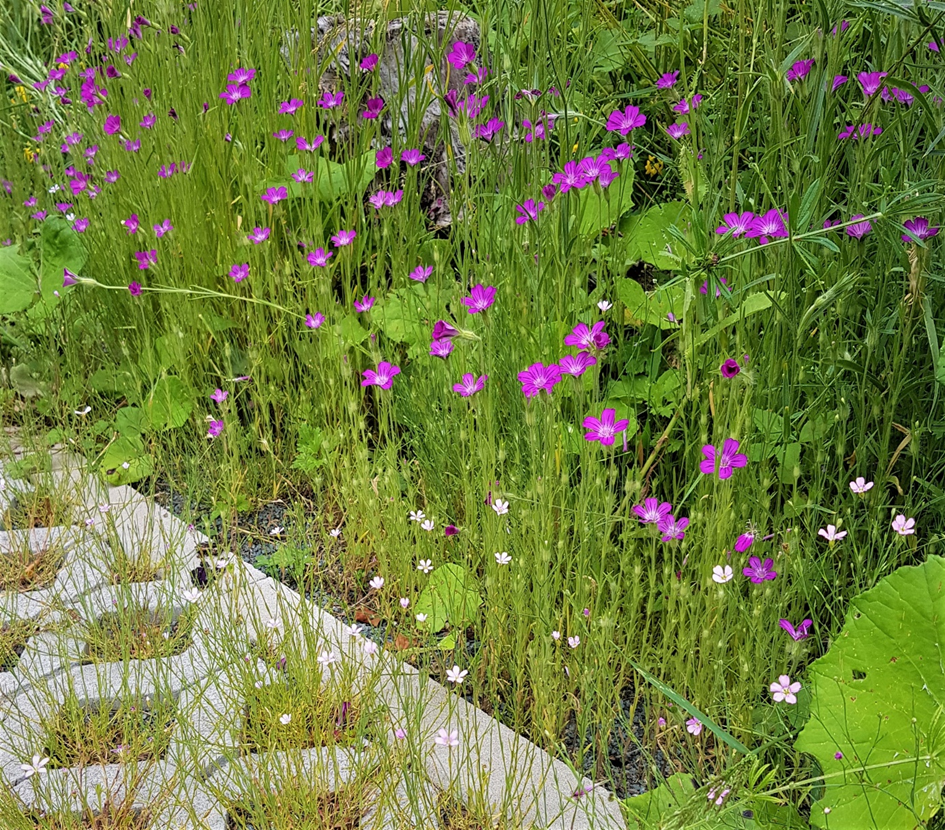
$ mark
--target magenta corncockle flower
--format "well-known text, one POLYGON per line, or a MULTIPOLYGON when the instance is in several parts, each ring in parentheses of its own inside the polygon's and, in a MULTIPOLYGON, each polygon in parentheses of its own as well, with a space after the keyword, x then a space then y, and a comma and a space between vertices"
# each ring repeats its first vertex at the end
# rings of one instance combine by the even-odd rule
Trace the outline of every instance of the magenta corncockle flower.
POLYGON ((529 119, 523 119, 523 124, 528 130, 525 136, 525 143, 532 143, 537 140, 541 140, 545 139, 554 126, 554 116, 545 116, 543 120, 538 121, 533 125, 529 119))
POLYGON ((156 117, 154 113, 147 113, 143 118, 139 125, 141 127, 145 129, 152 129, 156 122, 156 117))
POLYGON ((379 57, 378 55, 373 53, 368 55, 360 61, 359 66, 363 71, 371 71, 375 69, 378 63, 379 57))
POLYGON ((376 371, 372 370, 365 370, 362 374, 364 379, 361 383, 362 387, 370 386, 374 385, 386 390, 391 388, 395 376, 401 372, 400 367, 385 361, 379 363, 376 371))
POLYGON ((527 369, 518 374, 518 378, 522 385, 522 391, 526 397, 535 397, 543 390, 550 396, 553 386, 561 380, 560 368, 555 364, 544 365, 537 361, 527 369))
POLYGON ((163 165, 159 168, 158 175, 161 178, 169 178, 174 175, 177 171, 177 164, 172 162, 169 166, 163 165))
POLYGON ((242 264, 234 264, 229 271, 229 275, 235 282, 239 283, 249 275, 249 266, 247 262, 242 264))
POLYGON ((111 184, 116 183, 120 178, 120 172, 117 170, 112 170, 110 171, 106 171, 104 175, 104 182, 111 184))
POLYGON ((314 267, 326 267, 328 264, 328 260, 333 256, 333 252, 327 251, 320 247, 308 254, 306 259, 309 264, 314 267))
POLYGON ((454 327, 445 321, 439 320, 434 325, 432 333, 432 338, 434 341, 441 340, 448 340, 458 335, 459 331, 454 327))
POLYGON ((586 351, 581 351, 576 355, 566 355, 559 360, 558 364, 561 372, 575 377, 581 376, 591 366, 597 364, 597 359, 593 355, 586 351))
POLYGON ((901 239, 906 242, 928 239, 937 235, 939 231, 939 227, 930 227, 929 220, 924 217, 919 216, 904 222, 904 226, 909 233, 901 235, 901 239))
POLYGON ((425 155, 421 153, 419 149, 409 149, 402 151, 400 159, 401 161, 411 166, 415 166, 427 158, 425 155))
POLYGON ((829 230, 840 225, 842 221, 838 220, 834 220, 826 219, 823 224, 823 230, 829 230))
POLYGON ((324 109, 330 109, 335 108, 341 105, 345 94, 341 91, 335 93, 325 92, 320 99, 316 102, 318 106, 324 109))
POLYGON ((416 268, 411 271, 408 275, 409 278, 418 282, 423 283, 432 275, 433 267, 431 266, 418 265, 416 268))
POLYGON ((812 625, 812 620, 806 619, 795 628, 787 619, 781 618, 779 621, 779 626, 788 633, 791 638, 796 642, 806 639, 810 636, 809 630, 812 625))
POLYGON ((650 497, 645 499, 643 505, 636 505, 632 507, 632 511, 637 515, 640 520, 641 524, 659 524, 663 519, 671 514, 673 508, 671 504, 667 502, 661 502, 656 498, 650 497))
POLYGON ((477 378, 473 373, 465 373, 462 377, 462 381, 453 385, 452 389, 463 397, 470 397, 484 388, 484 384, 488 377, 487 375, 482 375, 477 378))
POLYGON ((140 296, 142 292, 142 287, 140 283, 133 281, 128 286, 129 293, 133 296, 140 296))
POLYGON ((296 146, 300 151, 313 152, 318 149, 324 141, 324 135, 317 135, 311 142, 307 141, 303 136, 296 136, 296 146))
POLYGON ((860 125, 849 125, 838 134, 838 140, 850 139, 855 140, 871 137, 882 133, 882 128, 869 124, 864 124, 860 125))
POLYGON ((137 261, 138 267, 139 269, 144 270, 148 269, 151 265, 156 265, 157 259, 157 254, 156 250, 152 249, 148 251, 135 252, 134 256, 137 261))
POLYGON ((462 70, 469 64, 475 61, 476 53, 473 45, 462 41, 458 41, 453 44, 452 50, 446 56, 449 63, 458 70, 462 70))
POLYGON ((63 289, 78 284, 78 275, 73 273, 69 269, 65 268, 63 270, 63 289))
POLYGON ((690 99, 683 98, 671 108, 676 112, 682 114, 688 114, 698 108, 703 98, 702 94, 696 94, 690 99))
POLYGON ((239 84, 244 84, 254 79, 256 74, 256 69, 239 67, 227 76, 227 80, 239 84))
POLYGON ((556 194, 556 188, 554 184, 547 184, 541 188, 541 194, 549 203, 556 194))
POLYGON ((361 113, 361 117, 368 120, 375 119, 378 117, 384 108, 385 102, 383 98, 378 97, 368 99, 365 110, 361 113))
POLYGON ((732 378, 738 375, 741 370, 741 366, 736 360, 729 358, 724 361, 720 368, 720 371, 724 378, 732 378))
POLYGON ((103 132, 108 135, 113 135, 119 131, 121 127, 121 120, 119 116, 115 115, 108 115, 105 119, 103 125, 103 132))
POLYGON ((857 76, 865 97, 870 97, 876 93, 880 88, 882 84, 882 80, 887 76, 887 72, 860 72, 857 76))
POLYGON ((467 308, 467 313, 474 314, 487 310, 493 304, 496 292, 496 288, 491 286, 485 286, 478 284, 471 289, 470 296, 462 298, 462 302, 467 308))
POLYGON ((814 59, 796 61, 786 74, 786 81, 791 82, 803 80, 810 72, 814 64, 814 59))
POLYGON ((68 203, 62 202, 64 203, 55 203, 55 208, 62 213, 66 213, 73 207, 73 203, 68 203))
POLYGON ((577 324, 569 335, 565 335, 564 344, 570 346, 575 346, 581 351, 594 349, 601 350, 610 344, 610 338, 603 329, 606 324, 604 321, 597 321, 591 328, 584 323, 577 324))
POLYGON ((218 437, 223 432, 225 424, 223 420, 211 420, 207 432, 207 437, 211 439, 218 437))
POLYGON ((300 99, 290 98, 289 101, 280 102, 279 114, 293 114, 304 105, 304 101, 300 99))
POLYGON ((212 394, 210 395, 210 399, 219 404, 222 404, 228 397, 228 391, 223 390, 220 388, 216 388, 212 394))
POLYGON ((552 178, 552 182, 557 185, 561 193, 565 193, 572 188, 577 189, 581 189, 588 185, 591 181, 581 170, 577 161, 569 161, 564 165, 563 172, 555 173, 552 178))
POLYGON ((677 140, 686 135, 690 134, 689 126, 687 122, 680 122, 667 126, 666 131, 670 137, 677 140))
POLYGON ((748 460, 746 455, 738 452, 739 442, 731 437, 724 441, 720 452, 712 445, 703 445, 702 452, 705 458, 700 464, 700 472, 710 475, 716 472, 716 461, 718 468, 718 475, 720 479, 727 479, 731 477, 734 468, 741 468, 746 466, 748 460))
POLYGON ((722 235, 730 233, 734 239, 748 233, 755 218, 755 214, 748 211, 740 213, 726 213, 723 217, 723 223, 716 229, 716 233, 722 235))
POLYGON ((749 565, 743 569, 743 574, 750 579, 752 583, 759 584, 769 580, 774 580, 777 576, 777 572, 773 570, 773 559, 767 558, 763 561, 758 557, 752 556, 749 560, 749 565))
POLYGON ((90 224, 90 220, 87 218, 81 218, 72 223, 72 228, 78 233, 84 233, 88 228, 90 224))
POLYGON ((485 81, 489 74, 489 69, 485 67, 481 67, 467 74, 464 78, 464 84, 469 85, 481 83, 485 81))
POLYGON ((656 88, 661 90, 664 89, 671 89, 677 82, 681 71, 677 70, 667 73, 663 73, 656 82, 656 88))
POLYGON ((454 524, 449 524, 444 528, 444 532, 445 536, 449 537, 457 535, 459 532, 458 528, 454 524))
POLYGON ((928 49, 933 52, 938 53, 940 52, 941 44, 934 41, 927 44, 928 49))
POLYGON ((393 206, 397 204, 402 200, 403 194, 403 190, 401 189, 395 192, 380 190, 368 198, 368 203, 378 211, 385 206, 393 206))
POLYGON ((335 246, 340 248, 351 244, 356 237, 356 231, 352 230, 341 230, 330 237, 335 246))
POLYGON ((375 298, 365 295, 362 300, 354 302, 354 307, 357 312, 365 312, 371 309, 375 303, 375 298))
POLYGON ((539 213, 545 208, 545 204, 542 200, 536 203, 533 199, 527 199, 522 204, 514 206, 516 210, 520 215, 515 218, 515 222, 520 225, 524 224, 530 220, 537 220, 539 213))
POLYGON ((631 105, 626 108, 623 112, 619 111, 612 112, 608 118, 606 125, 607 131, 613 132, 617 132, 625 136, 632 130, 646 124, 646 116, 640 113, 639 108, 631 105))
POLYGON ((272 134, 272 136, 282 142, 285 142, 294 135, 294 131, 290 129, 280 129, 272 134))
POLYGON ((454 348, 454 344, 451 339, 432 340, 430 347, 429 355, 433 357, 438 357, 445 360, 452 352, 454 348))
POLYGON ((752 222, 747 233, 748 238, 758 238, 762 245, 768 244, 771 238, 786 238, 788 233, 782 212, 776 208, 772 208, 763 214, 756 216, 752 222))
MULTIPOLYGON (((872 226, 868 219, 848 226, 845 233, 849 236, 860 240, 872 230, 872 226)), ((863 219, 862 214, 856 214, 851 217, 851 220, 863 219)))
POLYGON ((300 168, 294 172, 291 177, 298 183, 311 183, 314 179, 314 172, 308 171, 302 168, 300 168))
POLYGON ((47 216, 47 212, 41 210, 34 213, 30 215, 32 219, 39 221, 43 221, 47 216))
MULTIPOLYGON (((914 101, 914 96, 908 91, 893 87, 894 88, 883 87, 881 94, 882 101, 891 102, 897 102, 910 107, 914 101)), ((930 89, 927 85, 922 87, 918 87, 919 91, 925 93, 930 89)))
POLYGON ((378 151, 375 155, 375 164, 380 169, 387 169, 393 163, 393 152, 392 148, 388 146, 378 151))
POLYGON ((831 91, 836 91, 839 87, 848 82, 849 78, 850 77, 840 74, 834 76, 831 87, 831 91))
POLYGON ((504 128, 505 123, 497 118, 491 118, 484 124, 476 126, 474 130, 474 137, 481 139, 488 142, 504 128))
POLYGON ((125 220, 121 220, 121 224, 126 228, 126 233, 129 235, 135 234, 139 227, 139 219, 137 214, 133 214, 125 220))
POLYGON ((123 145, 124 149, 129 152, 139 152, 141 144, 141 139, 136 139, 134 140, 126 140, 123 145))
POLYGON ((270 234, 270 228, 266 227, 267 228, 254 227, 253 231, 247 235, 247 239, 254 244, 259 244, 268 239, 270 234))
POLYGON ((736 552, 743 553, 747 551, 753 544, 755 537, 754 533, 750 531, 746 533, 739 535, 735 543, 734 548, 736 552))
POLYGON ((153 225, 153 229, 157 237, 159 239, 174 229, 169 219, 165 219, 162 223, 153 225))
POLYGON ((682 541, 685 537, 685 530, 688 526, 690 519, 683 517, 677 520, 673 515, 669 514, 662 517, 657 523, 657 527, 661 534, 661 540, 665 542, 676 541, 682 541))
MULTIPOLYGON (((847 20, 841 20, 839 27, 839 33, 843 33, 848 29, 850 25, 847 20)), ((830 33, 836 37, 838 33, 838 26, 835 25, 830 33)))
POLYGON ((305 323, 306 327, 313 329, 317 329, 325 322, 325 316, 318 312, 317 311, 314 315, 310 313, 306 314, 305 323))
POLYGON ((605 175, 605 169, 611 172, 607 158, 602 153, 599 157, 592 156, 586 157, 580 161, 579 166, 580 171, 591 181, 598 179, 601 175, 605 175))
POLYGON ((224 92, 221 92, 218 97, 223 99, 229 105, 234 105, 241 100, 250 98, 252 94, 251 88, 245 84, 228 84, 224 92))
POLYGON ((599 419, 589 415, 583 420, 582 425, 587 431, 584 436, 586 441, 598 441, 605 446, 610 446, 614 444, 616 436, 621 432, 625 431, 629 425, 629 419, 615 420, 615 409, 605 407, 599 419))
POLYGON ((464 112, 469 120, 475 119, 485 107, 489 100, 489 95, 478 96, 473 94, 468 96, 463 101, 458 101, 456 107, 459 112, 464 112))

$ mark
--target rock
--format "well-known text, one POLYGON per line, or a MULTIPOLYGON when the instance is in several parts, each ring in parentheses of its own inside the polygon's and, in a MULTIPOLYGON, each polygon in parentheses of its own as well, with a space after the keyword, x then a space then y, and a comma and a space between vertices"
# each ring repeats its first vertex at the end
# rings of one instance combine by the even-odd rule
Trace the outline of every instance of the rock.
MULTIPOLYGON (((459 173, 465 169, 465 147, 458 132, 455 119, 448 118, 449 142, 444 141, 441 130, 443 112, 442 101, 450 92, 463 99, 469 90, 464 83, 467 70, 457 70, 444 58, 456 42, 465 42, 480 51, 481 31, 475 21, 457 12, 443 11, 421 17, 404 17, 388 21, 382 47, 375 46, 375 21, 346 20, 340 16, 319 17, 310 33, 317 66, 324 68, 318 80, 319 93, 345 91, 349 95, 351 73, 362 73, 359 65, 362 59, 375 52, 379 55, 374 84, 356 104, 357 112, 363 111, 367 97, 382 97, 387 104, 379 119, 382 147, 390 144, 395 128, 403 142, 419 140, 420 148, 426 157, 423 168, 429 175, 421 177, 421 206, 436 228, 451 225, 452 217, 449 200, 452 165, 459 173), (445 56, 437 63, 433 49, 445 56), (417 26, 423 26, 422 36, 418 36, 417 26)), ((290 66, 296 66, 300 57, 298 31, 285 33, 281 51, 290 66)), ((335 145, 347 143, 348 134, 357 124, 341 123, 328 137, 335 145)))

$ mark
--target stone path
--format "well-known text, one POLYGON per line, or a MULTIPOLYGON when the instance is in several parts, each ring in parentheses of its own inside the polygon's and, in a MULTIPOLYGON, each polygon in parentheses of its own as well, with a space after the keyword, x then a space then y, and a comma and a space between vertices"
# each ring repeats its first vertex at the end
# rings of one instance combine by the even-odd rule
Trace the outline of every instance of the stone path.
MULTIPOLYGON (((204 564, 197 545, 208 540, 129 487, 108 487, 87 475, 83 459, 55 448, 51 455, 51 472, 15 480, 8 464, 0 466, 0 510, 41 481, 70 496, 76 505, 71 526, 0 533, 0 554, 57 543, 66 552, 62 567, 49 587, 23 592, 0 592, 0 624, 33 619, 48 630, 30 637, 17 664, 0 674, 0 779, 30 810, 100 810, 108 797, 120 803, 127 791, 135 806, 150 810, 152 828, 227 829, 227 803, 245 794, 306 779, 331 792, 374 771, 370 787, 376 794, 361 820, 363 829, 442 827, 438 798, 446 791, 471 807, 512 818, 507 827, 605 828, 625 828, 617 802, 541 750, 424 675, 386 653, 372 654, 341 622, 234 556, 197 595, 192 572, 204 564), (271 683, 274 670, 260 659, 238 654, 237 643, 265 643, 275 629, 292 639, 298 654, 332 652, 338 662, 323 667, 325 681, 341 678, 385 712, 376 727, 376 750, 401 751, 410 763, 384 763, 380 775, 371 745, 240 754, 239 736, 247 677, 271 683), (28 778, 20 767, 45 747, 47 739, 43 722, 70 696, 91 703, 129 699, 173 702, 175 715, 166 751, 160 760, 49 770, 28 778), (130 601, 175 615, 190 607, 195 616, 191 644, 179 655, 151 659, 88 663, 82 660, 86 623, 130 601), (115 585, 116 557, 123 552, 132 563, 147 555, 164 561, 156 580, 115 585), (433 738, 443 729, 457 734, 456 747, 436 745, 433 738)), ((13 446, 14 459, 25 452, 13 446)))

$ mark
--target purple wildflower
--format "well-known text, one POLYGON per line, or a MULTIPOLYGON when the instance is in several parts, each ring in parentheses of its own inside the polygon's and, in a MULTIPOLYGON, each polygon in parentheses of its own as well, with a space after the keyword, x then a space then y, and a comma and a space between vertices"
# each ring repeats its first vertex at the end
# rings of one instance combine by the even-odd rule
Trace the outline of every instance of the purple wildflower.
POLYGON ((766 581, 775 579, 777 576, 777 572, 773 570, 773 559, 767 558, 762 562, 759 557, 752 556, 749 560, 749 565, 743 569, 743 574, 750 579, 753 584, 760 584, 766 581))
POLYGON ((393 152, 392 148, 388 146, 378 151, 375 156, 375 164, 380 169, 387 169, 392 164, 393 158, 393 152))
POLYGON ((423 283, 432 275, 433 267, 430 266, 419 265, 408 274, 409 278, 418 282, 423 283))
POLYGON ((732 438, 727 438, 724 442, 720 452, 712 445, 703 445, 702 452, 705 458, 700 464, 700 470, 703 474, 712 475, 716 470, 716 460, 718 463, 718 475, 720 479, 727 479, 731 477, 734 468, 741 468, 746 466, 748 460, 746 455, 738 452, 739 442, 732 438))
POLYGON ((671 89, 677 82, 681 71, 678 70, 662 74, 656 82, 656 88, 661 90, 664 89, 671 89))
POLYGON ((369 120, 376 119, 380 114, 384 108, 385 102, 383 98, 378 97, 368 99, 365 110, 361 113, 361 117, 369 120))
POLYGON ((441 358, 445 360, 452 352, 454 348, 454 343, 449 339, 432 340, 430 347, 429 355, 435 357, 441 358))
POLYGON ((786 81, 791 82, 803 80, 810 72, 814 64, 815 59, 809 59, 795 62, 786 74, 786 81))
POLYGON ((569 161, 564 165, 563 172, 555 173, 552 178, 552 183, 557 184, 560 192, 565 193, 572 188, 577 189, 582 189, 590 183, 590 179, 582 172, 577 161, 569 161))
POLYGON ((318 106, 324 109, 330 109, 335 108, 341 105, 345 94, 341 91, 335 93, 325 92, 317 102, 318 106))
POLYGON ((869 98, 879 90, 883 79, 887 76, 887 72, 874 72, 870 73, 862 72, 858 74, 857 78, 862 88, 865 97, 869 98))
POLYGON ((331 236, 331 240, 335 245, 337 247, 343 247, 351 244, 356 237, 357 233, 353 230, 339 230, 336 234, 331 236))
POLYGON ((470 397, 484 388, 484 384, 488 377, 487 375, 482 375, 477 378, 473 373, 465 373, 462 378, 462 382, 453 385, 452 389, 463 397, 470 397))
POLYGON ((313 152, 324 142, 324 135, 317 135, 311 142, 307 141, 303 136, 296 136, 296 146, 300 151, 313 152))
POLYGON ((139 269, 144 270, 148 269, 152 265, 156 265, 157 259, 157 254, 156 250, 152 249, 148 251, 135 252, 134 255, 139 269))
MULTIPOLYGON (((872 230, 872 226, 868 219, 848 226, 846 230, 847 235, 860 240, 872 230)), ((852 220, 863 219, 862 214, 856 214, 851 217, 852 220)))
POLYGON ((77 275, 65 268, 63 270, 63 288, 65 288, 76 285, 78 282, 77 275))
POLYGON ((314 267, 326 267, 328 264, 328 260, 333 256, 333 252, 327 251, 320 247, 308 254, 306 259, 309 264, 314 267))
POLYGON ((530 220, 537 220, 538 215, 545 207, 545 203, 540 200, 537 204, 533 199, 529 199, 520 205, 516 205, 516 210, 520 215, 515 218, 515 223, 521 225, 530 220))
POLYGON ((608 118, 606 125, 607 131, 614 132, 618 132, 622 135, 626 136, 631 130, 642 126, 646 123, 646 119, 645 115, 641 114, 638 107, 634 106, 628 106, 623 112, 617 111, 612 112, 608 118))
POLYGON ((750 229, 755 218, 755 214, 748 211, 740 213, 728 213, 724 215, 722 225, 716 229, 716 234, 722 234, 731 233, 732 237, 736 238, 747 233, 750 229))
POLYGON ((703 98, 702 94, 696 94, 690 99, 683 98, 671 108, 676 112, 682 114, 688 114, 698 108, 703 98))
POLYGON ((445 321, 439 320, 434 325, 432 333, 432 338, 434 341, 451 339, 459 334, 459 331, 454 327, 445 321))
POLYGON ((752 222, 746 235, 750 238, 759 238, 759 242, 763 245, 767 244, 771 238, 786 238, 788 234, 783 215, 779 209, 773 208, 763 214, 756 216, 752 222))
POLYGON ((401 372, 400 367, 385 361, 379 363, 376 371, 372 370, 365 370, 362 374, 364 379, 361 383, 362 387, 374 385, 378 386, 383 389, 390 389, 393 383, 393 378, 401 372))
POLYGON ((787 619, 781 618, 779 621, 779 626, 788 633, 795 642, 809 638, 809 630, 812 625, 812 620, 806 619, 795 628, 787 619))
POLYGON ((291 177, 298 183, 311 183, 314 179, 314 172, 308 171, 302 168, 300 168, 294 172, 291 177))
POLYGON ((229 276, 237 283, 248 277, 249 271, 249 266, 247 262, 242 264, 234 264, 229 271, 229 276))
POLYGON ((139 219, 137 214, 132 214, 128 219, 121 220, 121 224, 126 228, 126 233, 129 235, 135 234, 139 227, 139 219))
POLYGON ((632 511, 637 515, 640 520, 641 524, 659 524, 662 520, 670 514, 672 510, 672 505, 667 502, 661 502, 656 498, 650 497, 645 499, 643 505, 636 505, 632 507, 632 511))
POLYGON ((838 134, 838 140, 852 139, 855 140, 881 134, 883 129, 868 123, 859 125, 849 125, 838 134))
POLYGON ((281 142, 285 142, 294 135, 294 131, 290 129, 281 129, 271 134, 281 142))
POLYGON ((911 233, 901 235, 902 240, 906 242, 928 239, 937 235, 939 231, 939 227, 931 227, 928 219, 920 216, 904 222, 904 227, 911 233))
POLYGON ((360 61, 359 66, 363 71, 371 71, 376 68, 379 58, 377 54, 372 53, 368 55, 360 61))
POLYGON ((729 358, 724 361, 720 368, 720 371, 724 378, 732 378, 738 375, 741 370, 741 366, 736 360, 729 358))
POLYGON ((310 313, 306 314, 305 323, 306 327, 313 329, 317 329, 325 322, 325 316, 318 312, 317 311, 314 315, 310 313))
POLYGON ((738 536, 735 543, 734 548, 736 552, 743 553, 751 547, 754 541, 754 533, 750 532, 738 536))
POLYGON ((142 287, 140 283, 133 281, 128 286, 129 293, 133 296, 137 297, 141 295, 142 291, 142 287))
POLYGON ((577 377, 582 375, 589 367, 597 364, 597 359, 593 355, 586 351, 581 351, 576 355, 566 355, 557 362, 562 373, 577 377))
POLYGON ((468 313, 473 314, 487 310, 493 304, 496 292, 496 288, 491 286, 485 286, 478 284, 471 289, 470 296, 462 298, 462 302, 467 308, 468 313))
POLYGON ((107 135, 113 135, 119 131, 121 127, 121 120, 119 116, 115 115, 109 115, 104 119, 103 130, 107 135))
POLYGON ((602 412, 600 419, 590 416, 586 417, 582 423, 583 427, 588 430, 584 436, 586 441, 598 441, 604 446, 613 446, 617 434, 626 430, 629 425, 629 419, 615 420, 615 409, 605 408, 602 412))
POLYGON ((610 338, 603 329, 606 324, 604 321, 598 321, 590 328, 584 323, 577 324, 569 335, 565 335, 564 344, 570 346, 576 346, 580 351, 589 350, 601 350, 610 344, 610 338))
POLYGON ((452 66, 459 70, 464 69, 466 65, 475 61, 476 54, 473 45, 460 41, 458 41, 453 44, 452 50, 446 55, 447 59, 452 66))
POLYGON ((427 158, 425 155, 421 153, 419 149, 410 149, 402 151, 400 161, 411 166, 415 166, 427 158))
POLYGON ((522 391, 526 397, 535 397, 543 390, 550 395, 553 386, 561 380, 560 368, 555 364, 544 365, 537 361, 527 369, 518 374, 518 378, 522 385, 522 391))
POLYGON ((247 235, 247 239, 254 244, 259 244, 268 239, 270 234, 270 228, 266 227, 267 228, 254 227, 253 231, 247 235))
POLYGON ((281 102, 279 109, 279 114, 293 114, 304 105, 304 100, 292 98, 289 101, 281 102))
POLYGON ((673 515, 669 514, 664 516, 658 521, 657 526, 662 535, 661 540, 665 542, 676 541, 682 541, 685 537, 685 530, 688 526, 689 522, 689 518, 683 517, 677 520, 673 515))
POLYGON ((689 126, 687 122, 682 122, 673 124, 667 127, 666 130, 670 137, 677 140, 686 135, 690 134, 689 126))
POLYGON ((165 219, 162 223, 153 225, 153 229, 157 238, 161 238, 174 229, 169 219, 165 219))
POLYGON ((223 420, 211 420, 207 432, 207 437, 211 439, 218 437, 223 432, 225 424, 223 420))
POLYGON ((235 105, 239 100, 251 98, 252 93, 251 88, 245 84, 228 84, 224 92, 221 92, 218 97, 224 99, 228 105, 235 105))
POLYGON ((484 124, 476 126, 474 130, 474 136, 488 142, 504 128, 505 124, 500 120, 496 118, 491 118, 484 124))
POLYGON ((849 78, 847 76, 840 74, 834 76, 831 87, 831 91, 836 91, 839 87, 848 82, 849 78))

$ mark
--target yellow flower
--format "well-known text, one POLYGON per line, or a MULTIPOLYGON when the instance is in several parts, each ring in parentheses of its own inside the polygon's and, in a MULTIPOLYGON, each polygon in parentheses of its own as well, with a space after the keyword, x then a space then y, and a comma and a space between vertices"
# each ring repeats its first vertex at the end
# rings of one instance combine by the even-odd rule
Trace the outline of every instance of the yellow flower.
POLYGON ((664 166, 662 160, 658 160, 654 156, 650 155, 645 166, 645 173, 649 176, 654 177, 659 175, 662 171, 664 166))
POLYGON ((19 86, 14 87, 14 91, 24 104, 28 101, 28 96, 26 90, 22 85, 17 85, 19 86))
POLYGON ((36 155, 32 148, 26 145, 23 150, 24 156, 28 162, 32 162, 36 155))

